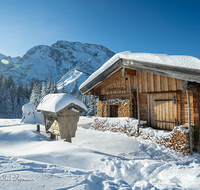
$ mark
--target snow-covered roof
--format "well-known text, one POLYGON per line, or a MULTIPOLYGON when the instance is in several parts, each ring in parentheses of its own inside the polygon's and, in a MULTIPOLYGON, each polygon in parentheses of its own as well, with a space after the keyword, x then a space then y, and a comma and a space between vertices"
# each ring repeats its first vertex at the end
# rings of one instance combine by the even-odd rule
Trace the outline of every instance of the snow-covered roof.
POLYGON ((55 94, 50 94, 46 95, 40 103, 37 108, 37 110, 44 111, 52 112, 56 113, 73 103, 74 104, 86 111, 87 109, 83 102, 81 101, 77 98, 71 95, 70 95, 63 93, 57 93, 55 94))
POLYGON ((127 51, 123 52, 116 54, 105 63, 95 72, 83 83, 80 85, 79 89, 81 89, 86 85, 93 80, 98 76, 105 71, 111 66, 115 63, 120 59, 125 59, 130 60, 141 61, 151 63, 160 64, 168 66, 173 66, 185 68, 196 69, 200 70, 200 59, 197 58, 192 56, 169 55, 165 54, 142 53, 135 53, 131 51, 127 51))

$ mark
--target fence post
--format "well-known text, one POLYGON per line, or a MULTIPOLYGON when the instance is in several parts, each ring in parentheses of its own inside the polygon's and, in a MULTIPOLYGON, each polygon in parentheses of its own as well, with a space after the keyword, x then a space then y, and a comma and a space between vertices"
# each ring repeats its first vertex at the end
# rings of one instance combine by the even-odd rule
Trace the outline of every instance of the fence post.
POLYGON ((37 122, 37 132, 41 133, 40 132, 40 126, 37 122))

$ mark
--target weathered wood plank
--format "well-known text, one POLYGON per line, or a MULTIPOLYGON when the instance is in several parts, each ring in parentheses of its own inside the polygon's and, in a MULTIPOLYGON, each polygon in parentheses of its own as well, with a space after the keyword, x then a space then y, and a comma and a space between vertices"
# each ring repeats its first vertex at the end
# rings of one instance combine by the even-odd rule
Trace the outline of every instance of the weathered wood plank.
POLYGON ((156 91, 161 92, 161 76, 160 75, 156 75, 156 83, 157 81, 156 87, 157 87, 156 91))
POLYGON ((177 90, 176 85, 176 79, 175 78, 171 78, 171 85, 170 85, 173 91, 176 91, 177 90))
MULTIPOLYGON (((142 71, 138 71, 138 81, 139 91, 141 94, 142 90, 142 71)), ((136 79, 137 81, 137 77, 136 75, 136 79)))
MULTIPOLYGON (((162 120, 165 121, 166 121, 166 103, 168 102, 163 101, 165 102, 161 102, 162 108, 161 112, 162 114, 162 120)), ((162 124, 161 122, 162 128, 162 129, 166 129, 166 124, 164 121, 162 124)), ((162 99, 165 99, 165 93, 162 93, 162 99)))
POLYGON ((181 92, 179 91, 177 91, 178 107, 178 121, 180 125, 182 124, 181 117, 181 92))
POLYGON ((152 125, 151 124, 151 120, 150 111, 150 94, 148 92, 147 97, 147 102, 148 116, 148 126, 152 125))

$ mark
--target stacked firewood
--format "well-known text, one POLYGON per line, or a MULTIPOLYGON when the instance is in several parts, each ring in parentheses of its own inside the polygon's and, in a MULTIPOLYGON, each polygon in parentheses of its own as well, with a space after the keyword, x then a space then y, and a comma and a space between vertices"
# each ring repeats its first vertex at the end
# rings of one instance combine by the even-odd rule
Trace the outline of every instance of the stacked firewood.
MULTIPOLYGON (((117 123, 119 122, 111 123, 107 122, 106 118, 96 118, 92 124, 91 126, 96 130, 103 131, 109 131, 116 132, 125 133, 130 136, 133 136, 138 135, 137 132, 137 127, 136 127, 138 122, 137 120, 129 118, 124 119, 124 123, 123 124, 117 123)), ((141 121, 141 128, 144 124, 146 127, 147 123, 146 121, 145 121, 141 121)), ((142 134, 142 132, 139 133, 142 134)), ((115 120, 116 122, 116 119, 115 120)))
POLYGON ((100 101, 99 99, 97 109, 97 116, 102 117, 107 117, 108 115, 108 108, 107 110, 108 105, 107 101, 100 101))
MULTIPOLYGON (((106 118, 96 118, 93 123, 92 126, 95 130, 104 131, 108 131, 124 133, 130 136, 141 136, 145 139, 150 140, 154 140, 159 144, 176 151, 179 152, 183 153, 184 155, 188 155, 189 149, 189 131, 186 126, 179 126, 174 128, 173 131, 164 136, 154 136, 153 134, 149 134, 144 131, 145 130, 140 129, 139 135, 136 127, 131 125, 129 120, 128 122, 128 119, 125 124, 121 125, 120 124, 112 123, 107 122, 106 118)), ((144 122, 140 125, 144 128, 147 124, 147 122, 144 122)))
POLYGON ((102 101, 99 100, 98 102, 97 111, 97 116, 102 117, 108 117, 108 106, 111 105, 118 105, 118 117, 130 117, 130 100, 126 99, 127 100, 114 99, 110 99, 112 100, 102 101))
POLYGON ((130 104, 130 100, 126 100, 122 102, 119 102, 118 116, 121 117, 130 117, 130 109, 131 111, 130 104))
POLYGON ((168 148, 175 150, 175 151, 183 153, 184 155, 188 155, 189 149, 189 132, 188 130, 182 131, 177 128, 179 127, 175 127, 171 133, 169 137, 164 138, 161 140, 156 140, 156 142, 162 145, 163 145, 168 148))

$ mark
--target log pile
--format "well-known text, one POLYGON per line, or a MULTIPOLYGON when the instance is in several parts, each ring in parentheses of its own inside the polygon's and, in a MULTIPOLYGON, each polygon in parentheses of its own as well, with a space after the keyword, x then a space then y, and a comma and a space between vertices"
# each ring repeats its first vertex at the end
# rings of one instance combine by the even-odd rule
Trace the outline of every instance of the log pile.
POLYGON ((180 127, 174 127, 173 131, 172 131, 170 136, 161 140, 157 140, 156 142, 162 145, 163 145, 168 148, 175 150, 175 151, 183 153, 184 155, 188 155, 189 149, 189 130, 180 130, 180 127))
POLYGON ((189 131, 187 126, 179 126, 174 127, 173 131, 169 132, 167 135, 163 136, 153 136, 155 135, 145 133, 145 131, 144 127, 146 126, 147 122, 141 121, 141 125, 142 127, 138 135, 137 130, 137 120, 132 120, 131 118, 127 118, 126 122, 122 122, 124 123, 122 125, 119 121, 117 124, 117 120, 115 117, 115 122, 109 122, 108 123, 107 118, 96 118, 93 123, 92 126, 95 130, 104 131, 108 131, 124 133, 130 136, 142 136, 144 139, 153 140, 159 144, 176 151, 179 152, 183 153, 185 156, 188 155, 189 151, 189 131))
POLYGON ((97 116, 102 117, 106 117, 110 116, 108 114, 108 109, 109 105, 118 105, 118 117, 130 117, 130 100, 126 99, 127 100, 115 99, 109 99, 111 100, 103 101, 98 100, 100 101, 98 101, 97 112, 97 116))
MULTIPOLYGON (((92 124, 91 126, 96 130, 103 131, 108 131, 124 133, 130 136, 135 136, 136 133, 137 135, 137 128, 138 120, 137 120, 133 118, 124 118, 122 123, 118 122, 118 121, 115 117, 114 122, 111 122, 107 121, 107 118, 96 118, 92 124)), ((145 121, 141 121, 141 126, 145 125, 148 123, 145 121)), ((108 119, 111 120, 111 119, 112 118, 108 119)))

